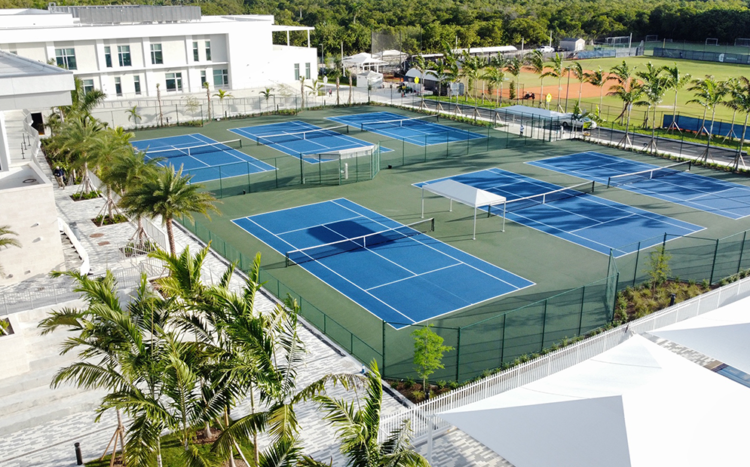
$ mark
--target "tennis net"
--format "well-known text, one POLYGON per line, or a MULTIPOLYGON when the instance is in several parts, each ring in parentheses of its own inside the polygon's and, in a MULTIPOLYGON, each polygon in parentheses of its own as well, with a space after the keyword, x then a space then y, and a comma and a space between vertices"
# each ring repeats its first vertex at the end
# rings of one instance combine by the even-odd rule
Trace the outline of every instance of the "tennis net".
POLYGON ((540 205, 569 198, 580 196, 593 193, 595 188, 595 182, 586 182, 568 187, 563 188, 540 194, 507 201, 508 203, 491 206, 491 208, 495 208, 495 213, 506 212, 514 212, 540 205))
POLYGON ((437 123, 439 120, 439 115, 430 115, 426 116, 402 119, 397 119, 384 121, 368 122, 361 123, 361 131, 375 131, 383 129, 402 127, 409 127, 420 126, 437 123))
POLYGON ((305 131, 270 135, 259 135, 254 137, 255 141, 260 145, 267 145, 267 146, 295 141, 316 139, 317 138, 342 136, 342 134, 346 134, 350 131, 348 125, 342 125, 334 127, 314 129, 305 131))
POLYGON ((642 171, 608 177, 607 187, 615 187, 627 184, 635 183, 640 181, 660 178, 677 174, 687 171, 690 171, 691 167, 692 161, 685 161, 670 165, 642 171))
POLYGON ((291 266, 295 264, 301 264, 364 248, 367 248, 434 231, 434 218, 430 218, 410 224, 365 235, 316 246, 300 249, 290 251, 286 253, 286 266, 291 266))
POLYGON ((210 143, 191 147, 181 148, 175 148, 151 151, 147 150, 146 152, 149 158, 164 158, 168 159, 177 157, 190 156, 201 154, 226 151, 234 149, 238 149, 242 147, 242 141, 239 139, 222 142, 210 143))

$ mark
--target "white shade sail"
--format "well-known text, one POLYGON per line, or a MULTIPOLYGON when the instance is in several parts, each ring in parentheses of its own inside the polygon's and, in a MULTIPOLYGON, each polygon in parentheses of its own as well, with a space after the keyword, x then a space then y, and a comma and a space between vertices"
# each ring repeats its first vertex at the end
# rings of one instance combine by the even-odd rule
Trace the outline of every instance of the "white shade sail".
POLYGON ((653 467, 676 466, 685 467, 714 465, 729 466, 747 465, 745 420, 750 416, 749 389, 697 365, 639 336, 635 336, 621 345, 575 366, 524 386, 439 415, 505 458, 517 467, 653 467))
POLYGON ((452 201, 456 201, 474 208, 474 238, 476 238, 476 210, 481 207, 502 204, 506 201, 505 197, 464 184, 450 179, 431 183, 426 183, 422 185, 422 218, 424 218, 424 190, 451 200, 451 210, 452 208, 452 201))
POLYGON ((718 309, 686 320, 675 324, 660 328, 649 333, 695 350, 742 371, 750 374, 750 298, 746 298, 718 309))

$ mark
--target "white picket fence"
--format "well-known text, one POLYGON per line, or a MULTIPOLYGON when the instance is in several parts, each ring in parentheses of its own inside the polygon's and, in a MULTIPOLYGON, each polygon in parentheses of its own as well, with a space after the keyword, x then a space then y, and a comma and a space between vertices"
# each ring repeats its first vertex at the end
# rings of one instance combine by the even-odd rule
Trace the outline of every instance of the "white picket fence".
POLYGON ((640 319, 618 327, 476 382, 408 408, 381 420, 379 437, 381 441, 385 440, 392 431, 401 427, 406 420, 411 420, 414 443, 427 441, 430 448, 433 436, 448 430, 452 426, 440 418, 438 414, 454 409, 509 391, 571 367, 615 347, 635 335, 644 333, 703 314, 743 298, 750 296, 750 277, 749 277, 680 303, 640 319))

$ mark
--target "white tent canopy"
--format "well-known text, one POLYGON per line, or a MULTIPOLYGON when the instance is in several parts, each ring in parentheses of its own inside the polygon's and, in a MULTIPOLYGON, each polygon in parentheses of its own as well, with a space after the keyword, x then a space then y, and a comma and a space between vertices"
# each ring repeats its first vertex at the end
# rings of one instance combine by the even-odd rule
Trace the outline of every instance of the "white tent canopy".
POLYGON ((591 467, 738 466, 747 464, 745 420, 750 416, 749 389, 695 364, 639 336, 635 336, 619 346, 577 365, 521 387, 439 415, 508 460, 517 467, 591 467))
POLYGON ((654 335, 695 350, 740 370, 746 373, 750 373, 750 298, 744 299, 696 317, 649 332, 654 335))
POLYGON ((358 71, 362 71, 366 69, 370 69, 375 68, 375 71, 379 71, 379 66, 385 64, 386 62, 372 57, 369 53, 363 53, 365 52, 348 57, 344 58, 343 63, 343 67, 356 67, 358 71))
POLYGON ((490 206, 505 203, 507 198, 449 179, 432 183, 426 183, 422 185, 422 218, 424 218, 424 192, 426 191, 450 199, 450 209, 452 212, 452 201, 456 201, 474 208, 474 215, 473 238, 476 239, 476 215, 478 207, 490 206))

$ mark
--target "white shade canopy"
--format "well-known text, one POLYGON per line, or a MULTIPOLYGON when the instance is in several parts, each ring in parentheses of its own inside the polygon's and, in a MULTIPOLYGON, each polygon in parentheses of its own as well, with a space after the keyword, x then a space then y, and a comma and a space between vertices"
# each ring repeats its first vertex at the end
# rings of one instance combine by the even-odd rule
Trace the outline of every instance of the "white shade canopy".
POLYGON ((695 350, 742 371, 750 374, 750 298, 746 298, 718 309, 686 320, 675 324, 660 328, 649 333, 695 350))
POLYGON ((452 209, 452 201, 456 201, 474 208, 474 239, 476 236, 476 210, 481 207, 502 204, 506 201, 505 197, 464 184, 450 179, 430 183, 426 183, 421 186, 422 190, 422 218, 424 218, 424 191, 426 191, 447 198, 451 201, 451 211, 452 209))
POLYGON ((521 387, 439 415, 505 458, 517 467, 590 467, 739 466, 748 464, 746 420, 750 417, 750 389, 699 366, 639 336, 635 336, 621 345, 577 365, 521 387))

